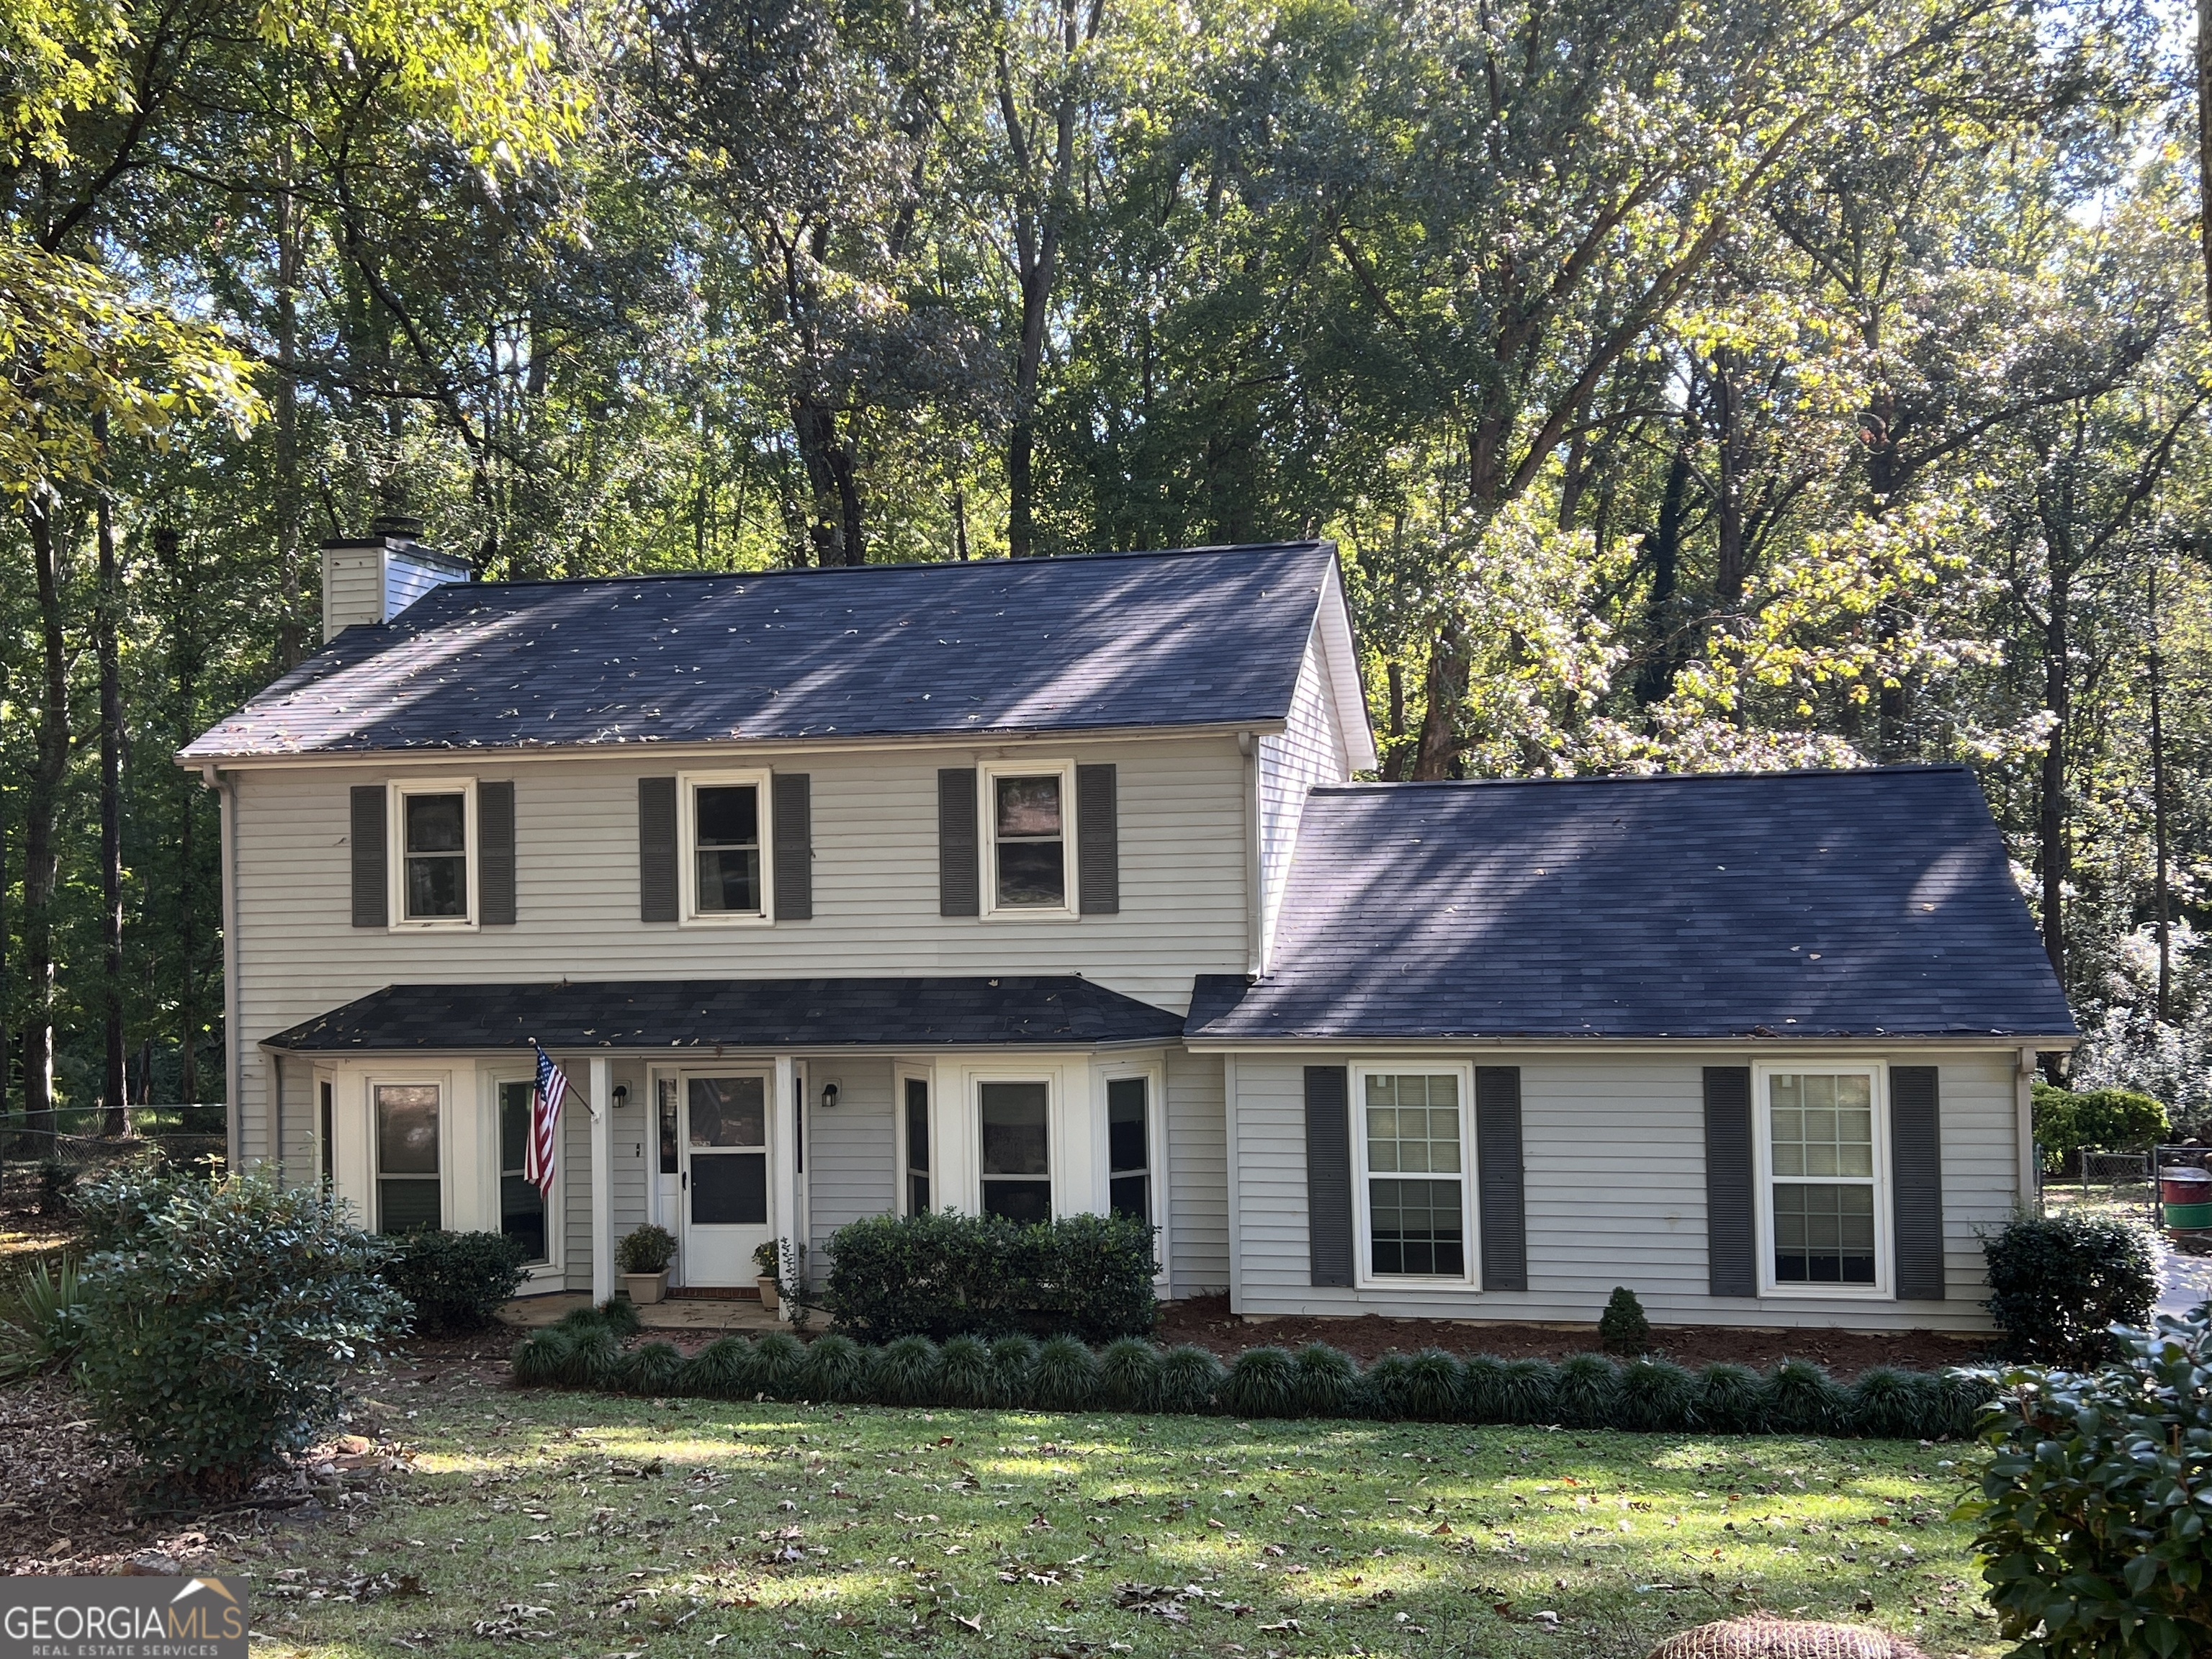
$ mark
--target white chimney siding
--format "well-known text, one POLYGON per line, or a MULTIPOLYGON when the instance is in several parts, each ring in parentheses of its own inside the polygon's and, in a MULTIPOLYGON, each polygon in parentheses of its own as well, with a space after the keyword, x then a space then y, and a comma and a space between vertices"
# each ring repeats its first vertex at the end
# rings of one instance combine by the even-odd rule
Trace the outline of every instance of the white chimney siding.
POLYGON ((361 540, 325 542, 322 550, 323 640, 327 642, 351 625, 386 623, 438 586, 471 580, 466 562, 404 537, 383 537, 361 540))

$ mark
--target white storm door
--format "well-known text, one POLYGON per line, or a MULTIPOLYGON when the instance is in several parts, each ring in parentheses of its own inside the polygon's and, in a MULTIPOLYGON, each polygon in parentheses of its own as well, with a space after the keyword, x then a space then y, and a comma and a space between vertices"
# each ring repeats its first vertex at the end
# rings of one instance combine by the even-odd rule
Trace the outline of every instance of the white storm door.
POLYGON ((749 1285, 757 1275, 751 1256, 757 1247, 775 1238, 769 1194, 769 1077, 765 1072, 685 1074, 681 1080, 683 1120, 678 1172, 684 1284, 695 1286, 749 1285))

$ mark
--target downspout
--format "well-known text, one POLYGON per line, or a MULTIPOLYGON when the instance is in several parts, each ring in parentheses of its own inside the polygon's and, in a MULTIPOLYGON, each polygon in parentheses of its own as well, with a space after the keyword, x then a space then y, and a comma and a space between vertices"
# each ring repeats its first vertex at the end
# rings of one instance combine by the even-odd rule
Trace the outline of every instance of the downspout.
POLYGON ((2039 1075, 2039 1051, 2030 1045, 2019 1049, 2016 1070, 2016 1144, 2018 1154, 2018 1208, 2024 1212, 2041 1214, 2039 1162, 2033 1127, 2033 1086, 2039 1075))
POLYGON ((243 1048, 240 1005, 237 871, 238 842, 236 780, 222 780, 214 763, 203 763, 200 770, 202 784, 218 796, 220 830, 220 900, 224 984, 227 1167, 233 1173, 241 1172, 243 1158, 242 1090, 243 1048))
POLYGON ((1246 819, 1246 869, 1248 947, 1248 975, 1257 975, 1266 971, 1267 942, 1263 937, 1265 922, 1264 866, 1262 848, 1262 811, 1259 796, 1258 740, 1249 730, 1237 734, 1237 747, 1244 761, 1244 806, 1246 819))

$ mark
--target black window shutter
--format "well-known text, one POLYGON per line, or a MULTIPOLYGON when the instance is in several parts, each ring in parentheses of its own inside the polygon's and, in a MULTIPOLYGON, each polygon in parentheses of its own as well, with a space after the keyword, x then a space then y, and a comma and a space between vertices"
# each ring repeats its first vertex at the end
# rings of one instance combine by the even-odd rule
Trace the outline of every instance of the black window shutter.
POLYGON ((1119 911, 1117 767, 1110 763, 1077 766, 1077 789, 1079 912, 1084 915, 1114 915, 1119 911))
POLYGON ((778 922, 812 919, 811 884, 811 775, 777 772, 772 779, 775 920, 778 922))
POLYGON ((1715 1296, 1750 1297, 1757 1295, 1758 1281, 1753 1208, 1755 1203, 1750 1067, 1709 1066, 1703 1068, 1710 1293, 1715 1296))
POLYGON ((386 788, 382 785, 356 786, 350 791, 351 921, 356 927, 382 927, 388 925, 388 909, 386 788))
POLYGON ((1889 1072, 1893 1197, 1895 1232, 1896 1295, 1901 1300, 1935 1301, 1946 1297, 1938 1080, 1937 1066, 1892 1066, 1889 1072))
POLYGON ((512 926, 516 921, 516 875, 514 832, 514 786, 511 781, 480 782, 477 787, 479 852, 478 883, 483 926, 512 926))
POLYGON ((1486 1291, 1527 1291, 1528 1279, 1520 1067, 1515 1066, 1477 1066, 1475 1073, 1475 1121, 1482 1288, 1486 1291))
POLYGON ((976 811, 977 774, 975 769, 942 769, 938 772, 939 805, 940 915, 946 916, 977 916, 980 913, 979 849, 976 811))
POLYGON ((641 919, 644 923, 674 922, 678 919, 678 890, 677 780, 672 776, 639 779, 639 827, 641 919))
POLYGON ((1310 1283, 1314 1286, 1351 1286, 1354 1284, 1353 1240, 1347 1069, 1340 1066, 1304 1067, 1310 1283))

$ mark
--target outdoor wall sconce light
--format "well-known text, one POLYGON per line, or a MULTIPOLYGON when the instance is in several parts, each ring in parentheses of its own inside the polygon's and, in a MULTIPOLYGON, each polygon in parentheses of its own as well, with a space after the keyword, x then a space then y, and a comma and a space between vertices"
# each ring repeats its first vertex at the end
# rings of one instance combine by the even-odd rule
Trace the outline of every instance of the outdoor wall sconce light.
POLYGON ((629 1092, 626 1085, 617 1085, 612 1091, 612 1100, 615 1107, 619 1109, 626 1105, 629 1092))
POLYGON ((826 1110, 836 1108, 840 1094, 840 1085, 835 1080, 823 1084, 821 1091, 820 1102, 822 1108, 826 1110))

